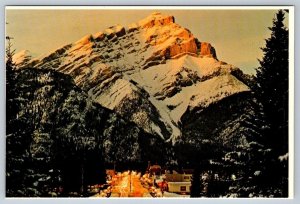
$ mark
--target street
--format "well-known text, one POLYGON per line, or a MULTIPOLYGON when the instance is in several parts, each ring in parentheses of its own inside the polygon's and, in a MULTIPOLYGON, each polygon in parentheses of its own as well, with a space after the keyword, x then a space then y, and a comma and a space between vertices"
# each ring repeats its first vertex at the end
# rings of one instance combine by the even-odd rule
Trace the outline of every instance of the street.
MULTIPOLYGON (((140 181, 140 174, 137 173, 133 171, 132 172, 128 171, 127 171, 117 175, 113 178, 111 193, 111 197, 151 197, 151 196, 148 190, 144 187, 142 185, 140 181)), ((100 193, 95 196, 99 197, 103 197, 104 196, 100 194, 102 193, 100 193)))
POLYGON ((160 189, 158 188, 151 187, 147 188, 147 184, 146 183, 145 188, 142 184, 141 178, 141 174, 134 171, 126 171, 122 173, 119 173, 112 178, 109 190, 105 190, 93 196, 94 197, 153 197, 153 196, 149 193, 154 191, 155 193, 154 197, 188 197, 190 196, 186 194, 179 194, 167 192, 162 193, 160 189))

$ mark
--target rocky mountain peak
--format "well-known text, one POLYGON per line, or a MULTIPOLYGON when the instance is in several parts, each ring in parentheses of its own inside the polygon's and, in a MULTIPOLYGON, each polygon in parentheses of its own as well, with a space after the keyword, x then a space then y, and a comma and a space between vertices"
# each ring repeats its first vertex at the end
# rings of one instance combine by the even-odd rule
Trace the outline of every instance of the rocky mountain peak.
POLYGON ((153 54, 148 60, 152 61, 152 58, 160 59, 169 59, 178 57, 184 55, 184 54, 197 55, 197 49, 196 40, 192 33, 188 29, 184 28, 179 25, 175 23, 175 19, 173 16, 165 15, 160 13, 156 12, 142 20, 137 23, 140 25, 143 38, 147 44, 150 44, 153 49, 153 54))
POLYGON ((201 56, 207 56, 212 57, 216 59, 217 59, 216 51, 214 47, 211 47, 213 46, 209 43, 205 42, 199 42, 200 57, 201 56))
POLYGON ((143 28, 150 28, 156 26, 161 26, 168 25, 174 23, 175 23, 175 18, 173 16, 165 15, 159 12, 153 12, 152 14, 145 18, 139 21, 138 24, 143 28))
POLYGON ((21 66, 43 69, 55 69, 60 72, 70 75, 78 86, 83 90, 96 102, 107 108, 115 111, 128 120, 133 122, 148 133, 156 135, 174 142, 182 134, 180 129, 181 117, 188 111, 206 108, 210 105, 227 97, 236 94, 249 91, 247 86, 231 75, 231 71, 236 69, 236 67, 218 60, 216 55, 216 51, 210 43, 202 42, 195 37, 191 31, 175 23, 174 17, 156 12, 143 19, 128 26, 114 25, 100 32, 88 35, 73 43, 66 45, 43 57, 34 59, 21 66))

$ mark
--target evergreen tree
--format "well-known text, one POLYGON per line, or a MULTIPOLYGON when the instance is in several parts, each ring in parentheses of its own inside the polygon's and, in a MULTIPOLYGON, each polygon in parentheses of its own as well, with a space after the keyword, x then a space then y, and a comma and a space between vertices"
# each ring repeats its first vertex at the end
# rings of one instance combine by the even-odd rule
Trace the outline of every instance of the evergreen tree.
MULTIPOLYGON (((16 51, 12 49, 12 45, 11 40, 12 38, 8 36, 6 36, 6 39, 8 43, 7 42, 6 53, 6 68, 7 74, 11 74, 11 72, 12 72, 14 68, 14 64, 12 58, 15 52, 16 51)), ((7 81, 8 83, 8 80, 7 81)))
POLYGON ((263 59, 259 61, 261 66, 257 70, 256 80, 257 82, 255 90, 262 104, 266 118, 270 125, 270 130, 267 134, 266 140, 270 147, 274 149, 277 155, 288 152, 288 67, 289 63, 288 56, 288 41, 289 33, 284 24, 285 15, 284 11, 280 10, 276 13, 276 16, 273 20, 273 26, 268 28, 271 30, 271 37, 265 40, 266 44, 264 48, 261 48, 264 54, 263 59))
POLYGON ((200 175, 200 171, 199 167, 196 167, 193 173, 191 184, 191 195, 189 196, 194 197, 200 197, 201 189, 200 175))
POLYGON ((6 39, 8 43, 7 42, 6 51, 6 89, 7 109, 7 121, 10 121, 15 113, 16 113, 16 107, 12 101, 14 97, 15 90, 14 89, 15 80, 14 79, 14 68, 15 66, 13 62, 12 58, 15 52, 12 48, 11 38, 12 37, 7 36, 6 39))

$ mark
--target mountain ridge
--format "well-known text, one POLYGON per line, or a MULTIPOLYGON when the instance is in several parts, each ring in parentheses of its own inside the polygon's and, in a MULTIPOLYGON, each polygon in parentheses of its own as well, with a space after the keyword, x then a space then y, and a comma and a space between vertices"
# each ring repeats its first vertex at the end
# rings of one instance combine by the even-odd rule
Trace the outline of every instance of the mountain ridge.
POLYGON ((46 69, 50 68, 72 76, 77 86, 86 92, 96 102, 107 108, 115 111, 125 118, 135 123, 149 133, 157 135, 166 140, 175 143, 177 138, 181 136, 181 131, 179 127, 181 116, 189 109, 201 106, 205 107, 233 94, 250 91, 249 87, 232 75, 232 71, 238 70, 238 68, 218 60, 215 48, 209 43, 201 42, 187 29, 175 23, 175 17, 155 12, 148 17, 126 27, 119 25, 112 26, 101 32, 91 35, 87 35, 74 43, 68 44, 44 57, 33 59, 19 67, 34 67, 40 69, 46 69))

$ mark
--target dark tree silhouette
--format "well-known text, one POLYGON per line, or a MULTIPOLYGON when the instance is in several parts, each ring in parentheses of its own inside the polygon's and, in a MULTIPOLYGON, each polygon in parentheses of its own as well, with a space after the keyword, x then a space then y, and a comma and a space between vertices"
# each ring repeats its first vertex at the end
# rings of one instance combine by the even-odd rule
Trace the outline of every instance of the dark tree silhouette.
POLYGON ((276 13, 276 16, 273 20, 273 26, 268 28, 271 30, 271 34, 270 38, 266 39, 266 44, 264 48, 261 48, 264 54, 263 59, 259 61, 261 66, 257 69, 256 84, 255 90, 262 104, 267 120, 270 125, 270 130, 267 135, 266 140, 275 151, 278 154, 283 154, 288 152, 288 67, 289 63, 288 54, 288 41, 289 33, 284 24, 285 15, 284 11, 280 10, 276 13))
POLYGON ((197 169, 196 167, 193 173, 191 184, 191 195, 189 196, 194 197, 200 197, 201 189, 200 172, 200 170, 198 166, 197 169))
POLYGON ((11 103, 11 101, 14 97, 14 82, 15 84, 14 77, 14 68, 15 66, 12 59, 15 52, 15 51, 12 47, 11 39, 14 39, 9 36, 6 36, 7 43, 6 50, 6 89, 7 107, 7 119, 9 120, 13 114, 12 111, 14 111, 15 108, 13 103, 11 103))
MULTIPOLYGON (((12 45, 11 41, 13 38, 9 36, 6 36, 7 43, 6 50, 6 65, 11 67, 8 67, 12 69, 13 69, 13 65, 14 66, 12 58, 15 53, 15 51, 12 47, 12 45)), ((9 71, 11 70, 6 70, 9 71)))

